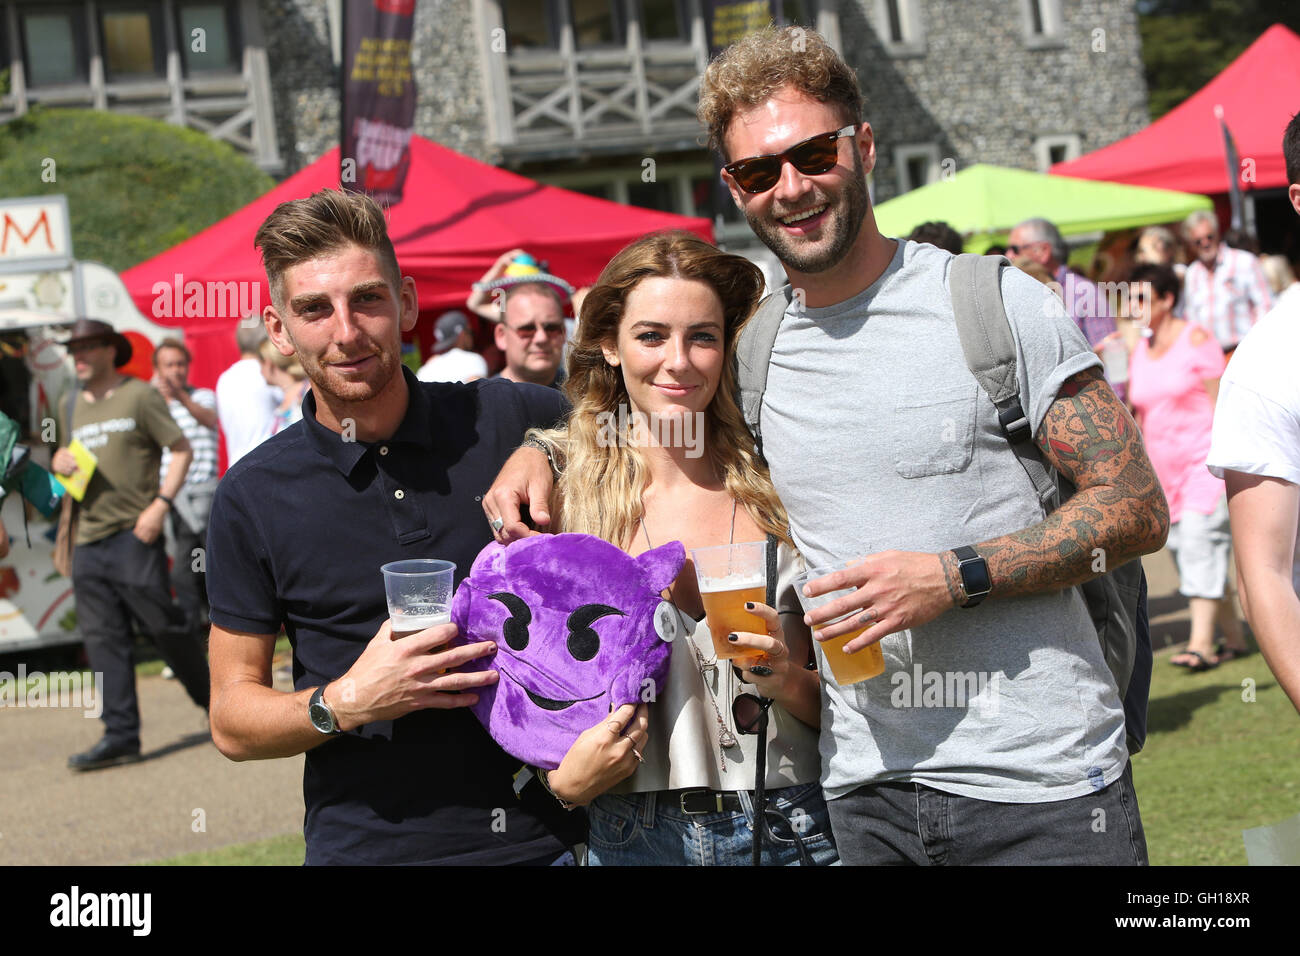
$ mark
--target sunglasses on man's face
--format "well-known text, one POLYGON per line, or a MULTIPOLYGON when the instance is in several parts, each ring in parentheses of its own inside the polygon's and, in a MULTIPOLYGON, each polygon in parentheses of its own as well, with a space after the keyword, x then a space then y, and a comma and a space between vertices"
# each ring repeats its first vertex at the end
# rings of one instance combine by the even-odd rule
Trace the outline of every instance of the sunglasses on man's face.
POLYGON ((1195 245, 1203 247, 1207 247, 1212 245, 1219 240, 1218 239, 1217 235, 1211 234, 1209 235, 1195 238, 1192 240, 1195 245))
MULTIPOLYGON (((527 324, 516 328, 506 327, 516 334, 525 339, 531 339, 535 337, 538 330, 539 326, 535 324, 527 324)), ((546 323, 540 326, 547 336, 552 337, 562 335, 565 331, 565 325, 562 323, 546 323)))
POLYGON ((800 172, 806 175, 816 175, 826 173, 835 167, 838 161, 837 139, 855 134, 858 125, 853 124, 838 130, 817 135, 794 145, 781 153, 762 155, 739 160, 723 167, 744 191, 753 194, 762 193, 774 187, 779 181, 783 164, 788 161, 800 172))

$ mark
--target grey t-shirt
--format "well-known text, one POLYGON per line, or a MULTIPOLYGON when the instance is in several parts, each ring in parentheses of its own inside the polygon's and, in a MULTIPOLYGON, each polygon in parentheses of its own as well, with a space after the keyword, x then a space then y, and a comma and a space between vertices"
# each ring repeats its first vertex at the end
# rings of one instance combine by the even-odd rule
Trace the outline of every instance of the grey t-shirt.
MULTIPOLYGON (((830 307, 786 312, 775 343, 761 416, 765 451, 777 491, 789 512, 796 544, 812 566, 893 549, 939 553, 1035 525, 1044 517, 1028 478, 1001 432, 994 406, 967 368, 956 332, 947 284, 951 255, 932 246, 901 241, 881 279, 854 298, 830 307)), ((886 673, 841 689, 823 665, 825 695, 821 739, 823 786, 831 799, 869 783, 916 782, 947 792, 997 802, 1044 802, 1084 795, 1115 781, 1126 764, 1123 710, 1080 591, 1074 588, 1027 597, 989 599, 974 609, 951 609, 929 624, 883 638, 886 673)), ((1021 396, 1035 433, 1064 380, 1100 363, 1050 290, 1013 268, 1002 279, 1004 301, 1016 336, 1021 396)))

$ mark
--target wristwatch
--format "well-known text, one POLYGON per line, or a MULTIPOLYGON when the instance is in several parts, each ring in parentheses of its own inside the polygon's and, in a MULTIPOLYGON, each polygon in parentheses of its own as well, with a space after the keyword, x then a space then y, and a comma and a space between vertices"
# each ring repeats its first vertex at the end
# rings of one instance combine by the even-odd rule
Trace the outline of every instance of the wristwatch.
POLYGON ((321 685, 313 693, 310 699, 308 709, 310 721, 318 731, 326 735, 333 735, 341 733, 334 713, 328 703, 324 701, 323 696, 326 685, 321 685))
POLYGON ((970 546, 961 546, 951 551, 958 559, 963 589, 968 599, 960 607, 969 608, 977 606, 992 590, 991 580, 986 560, 970 546))

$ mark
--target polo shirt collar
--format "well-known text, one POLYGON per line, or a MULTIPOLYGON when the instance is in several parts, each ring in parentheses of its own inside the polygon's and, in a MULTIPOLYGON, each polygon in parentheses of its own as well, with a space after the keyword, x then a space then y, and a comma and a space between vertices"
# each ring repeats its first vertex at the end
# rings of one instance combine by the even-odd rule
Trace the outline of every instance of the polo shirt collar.
MULTIPOLYGON (((337 470, 345 476, 350 476, 355 467, 376 443, 342 440, 340 434, 320 424, 316 416, 317 409, 314 390, 309 389, 304 396, 302 406, 302 424, 310 444, 320 454, 331 462, 337 470)), ((394 434, 387 441, 391 443, 412 444, 428 450, 435 449, 434 431, 437 426, 435 410, 429 396, 410 370, 403 366, 402 372, 408 387, 408 407, 405 415, 394 434)))

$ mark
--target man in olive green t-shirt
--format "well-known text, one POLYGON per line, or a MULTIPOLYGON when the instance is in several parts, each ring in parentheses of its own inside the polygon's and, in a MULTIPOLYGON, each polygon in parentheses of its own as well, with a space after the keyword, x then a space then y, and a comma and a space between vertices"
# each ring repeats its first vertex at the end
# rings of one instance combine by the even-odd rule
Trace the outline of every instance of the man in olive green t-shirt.
POLYGON ((73 581, 79 624, 92 671, 99 675, 105 735, 92 749, 68 758, 71 770, 90 770, 140 759, 139 717, 132 652, 134 640, 132 621, 152 640, 197 705, 208 708, 209 676, 205 653, 170 596, 162 529, 174 496, 182 485, 193 453, 158 392, 145 383, 116 371, 131 358, 131 343, 106 323, 79 318, 66 345, 75 362, 79 386, 69 422, 67 397, 60 403, 64 442, 51 459, 54 472, 67 476, 78 471, 77 459, 66 444, 78 440, 97 460, 81 503, 73 562, 73 581), (172 450, 169 469, 158 487, 162 447, 172 450))

